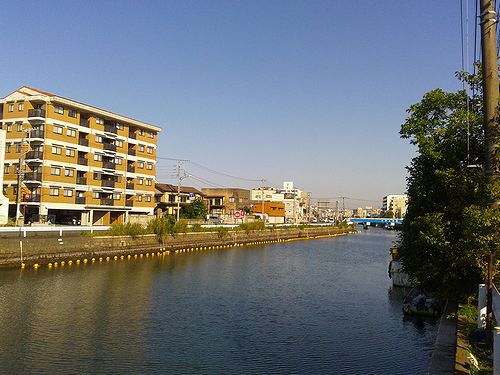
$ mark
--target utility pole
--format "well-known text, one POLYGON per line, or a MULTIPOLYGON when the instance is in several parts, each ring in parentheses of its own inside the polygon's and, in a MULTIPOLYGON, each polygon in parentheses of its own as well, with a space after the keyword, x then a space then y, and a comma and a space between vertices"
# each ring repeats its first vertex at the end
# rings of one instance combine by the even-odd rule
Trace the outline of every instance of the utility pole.
MULTIPOLYGON (((496 159, 496 150, 498 147, 498 138, 499 132, 497 120, 497 113, 499 97, 498 66, 496 40, 496 29, 497 15, 495 11, 495 0, 480 0, 480 16, 482 48, 483 97, 484 111, 485 156, 484 171, 489 183, 496 183, 498 176, 498 163, 496 159)), ((494 266, 496 262, 495 254, 490 251, 488 262, 487 321, 487 336, 489 344, 492 345, 492 327, 493 322, 492 303, 492 298, 494 271, 494 266)), ((500 203, 493 198, 493 193, 489 191, 488 206, 493 209, 497 209, 500 203)))
POLYGON ((181 198, 180 196, 181 184, 182 180, 190 176, 182 169, 181 161, 178 161, 177 164, 176 168, 177 182, 177 205, 176 220, 179 221, 180 217, 180 202, 181 198))
POLYGON ((265 180, 263 179, 261 179, 261 207, 262 219, 265 223, 265 216, 264 199, 264 184, 265 180))
POLYGON ((21 141, 20 148, 20 153, 18 171, 17 191, 16 198, 16 225, 19 225, 19 221, 23 216, 23 226, 24 224, 24 217, 21 213, 21 204, 22 190, 22 186, 24 179, 24 163, 25 165, 24 158, 24 153, 23 146, 25 142, 25 137, 23 131, 23 137, 21 141))

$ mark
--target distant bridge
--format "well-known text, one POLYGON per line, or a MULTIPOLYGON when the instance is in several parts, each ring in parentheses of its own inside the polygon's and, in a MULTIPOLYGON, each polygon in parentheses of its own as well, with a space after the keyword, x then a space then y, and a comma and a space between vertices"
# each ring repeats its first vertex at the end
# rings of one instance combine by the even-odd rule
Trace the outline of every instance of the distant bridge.
POLYGON ((382 218, 350 218, 349 221, 360 224, 370 223, 371 224, 383 224, 394 225, 398 224, 399 225, 403 224, 403 219, 382 218))

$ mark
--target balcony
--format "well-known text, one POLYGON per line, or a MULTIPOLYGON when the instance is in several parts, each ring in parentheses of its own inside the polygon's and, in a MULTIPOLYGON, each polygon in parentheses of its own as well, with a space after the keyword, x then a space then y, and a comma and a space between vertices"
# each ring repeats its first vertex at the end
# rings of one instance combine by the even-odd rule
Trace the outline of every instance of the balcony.
POLYGON ((116 145, 109 143, 104 143, 103 145, 104 150, 116 152, 116 145))
POLYGON ((76 197, 75 200, 75 204, 85 204, 86 202, 86 201, 85 197, 76 197))
POLYGON ((128 137, 132 139, 136 139, 136 133, 134 132, 129 132, 129 136, 128 137))
POLYGON ((29 135, 30 141, 32 141, 36 139, 39 139, 43 140, 44 138, 44 130, 36 129, 32 129, 29 131, 29 135))
POLYGON ((87 179, 84 177, 77 177, 76 180, 76 184, 79 185, 87 185, 87 179))
POLYGON ((103 162, 102 164, 104 169, 110 169, 115 170, 116 168, 116 164, 112 162, 103 162))
POLYGON ((133 201, 131 200, 126 200, 125 202, 125 206, 128 207, 133 207, 133 201))
POLYGON ((109 125, 105 124, 104 127, 104 131, 110 133, 117 134, 117 130, 116 126, 112 125, 109 125))
POLYGON ((91 126, 89 124, 89 120, 87 119, 80 119, 80 126, 87 127, 91 126))
POLYGON ((135 167, 133 166, 129 166, 131 165, 127 166, 127 172, 134 173, 135 173, 135 167))
POLYGON ((109 198, 101 198, 100 200, 100 204, 106 206, 113 206, 114 204, 114 203, 113 199, 109 198))
POLYGON ((115 186, 115 181, 111 180, 102 180, 101 182, 101 186, 104 187, 114 188, 115 186))
POLYGON ((31 109, 29 110, 28 111, 28 119, 33 118, 39 118, 44 119, 46 115, 46 111, 43 109, 31 109))
POLYGON ((134 183, 132 182, 127 182, 126 185, 126 189, 131 190, 135 189, 134 188, 134 183))
POLYGON ((41 200, 41 195, 39 194, 33 194, 29 196, 29 198, 24 200, 24 202, 40 202, 41 200))
POLYGON ((26 155, 26 160, 32 160, 36 159, 41 160, 43 159, 43 151, 28 151, 26 155))
POLYGON ((85 158, 79 157, 77 162, 78 162, 79 165, 82 165, 87 166, 88 164, 88 160, 85 158))
POLYGON ((136 151, 133 149, 128 149, 128 155, 134 156, 136 155, 136 151))
POLYGON ((41 182, 42 180, 42 173, 40 172, 26 172, 24 176, 24 181, 25 183, 34 182, 41 182))
POLYGON ((78 144, 82 146, 87 146, 88 148, 89 144, 89 140, 85 138, 79 138, 78 140, 78 144))

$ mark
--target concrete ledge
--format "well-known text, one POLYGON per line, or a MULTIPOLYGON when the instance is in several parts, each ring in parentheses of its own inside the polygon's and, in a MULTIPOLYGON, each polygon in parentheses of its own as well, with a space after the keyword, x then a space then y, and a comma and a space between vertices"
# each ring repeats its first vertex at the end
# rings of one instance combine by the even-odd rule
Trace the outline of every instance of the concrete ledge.
POLYGON ((447 302, 446 306, 442 315, 434 348, 431 358, 428 374, 430 375, 455 374, 455 359, 456 343, 457 321, 456 316, 457 308, 457 304, 453 302, 447 302))

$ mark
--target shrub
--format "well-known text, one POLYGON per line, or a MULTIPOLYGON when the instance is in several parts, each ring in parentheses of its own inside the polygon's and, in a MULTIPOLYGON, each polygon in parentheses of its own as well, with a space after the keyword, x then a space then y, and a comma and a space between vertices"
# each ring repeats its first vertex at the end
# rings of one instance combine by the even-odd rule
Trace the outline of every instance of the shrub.
POLYGON ((113 236, 130 236, 135 239, 137 236, 142 235, 146 233, 146 231, 141 224, 137 223, 132 223, 128 222, 124 224, 114 224, 107 230, 106 234, 113 236))

